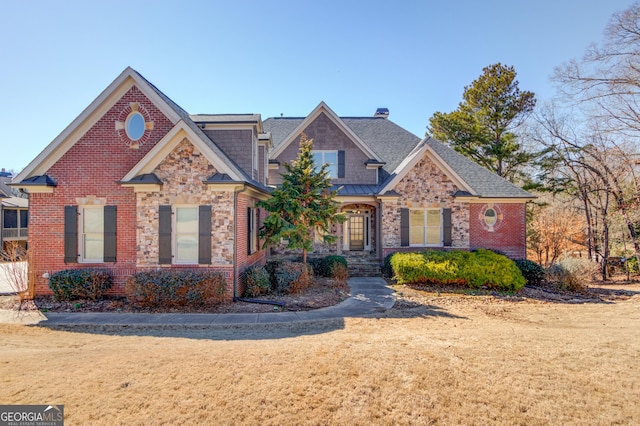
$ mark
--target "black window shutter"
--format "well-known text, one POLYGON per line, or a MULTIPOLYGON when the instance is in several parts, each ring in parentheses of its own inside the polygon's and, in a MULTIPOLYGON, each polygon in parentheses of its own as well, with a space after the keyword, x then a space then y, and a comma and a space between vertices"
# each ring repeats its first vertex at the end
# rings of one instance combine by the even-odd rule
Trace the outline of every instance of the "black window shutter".
POLYGON ((171 221, 172 209, 170 205, 161 205, 159 208, 159 264, 172 264, 171 253, 171 221))
POLYGON ((199 241, 198 250, 199 264, 211 264, 211 253, 212 215, 212 207, 209 205, 201 205, 199 208, 199 241))
POLYGON ((446 207, 443 211, 443 242, 444 246, 452 246, 452 222, 451 209, 446 207))
POLYGON ((116 262, 116 206, 104 206, 104 253, 103 262, 116 262))
POLYGON ((78 233, 77 210, 77 206, 64 206, 64 263, 77 263, 78 259, 78 233))
POLYGON ((401 208, 400 211, 401 222, 400 223, 401 246, 409 246, 409 240, 410 242, 409 235, 409 209, 405 208, 401 208))
POLYGON ((259 237, 260 221, 260 209, 256 208, 255 210, 256 220, 255 225, 256 223, 255 235, 256 243, 256 247, 259 252, 260 248, 260 241, 259 237))
POLYGON ((345 176, 345 152, 344 150, 340 150, 339 152, 338 150, 338 178, 344 178, 345 176))
POLYGON ((247 253, 248 255, 252 254, 251 248, 252 236, 252 210, 251 208, 247 208, 247 221, 248 219, 247 226, 247 253))

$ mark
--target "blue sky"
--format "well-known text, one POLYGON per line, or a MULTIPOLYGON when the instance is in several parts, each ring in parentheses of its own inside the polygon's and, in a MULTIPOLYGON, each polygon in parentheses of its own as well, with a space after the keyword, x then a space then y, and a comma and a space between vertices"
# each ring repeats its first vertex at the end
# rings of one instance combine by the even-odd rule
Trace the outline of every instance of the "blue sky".
POLYGON ((521 89, 535 92, 540 103, 552 98, 555 92, 549 78, 557 64, 582 55, 589 44, 601 41, 604 29, 612 14, 633 4, 628 0, 565 0, 333 1, 153 1, 32 1, 4 0, 0 17, 0 52, 3 64, 0 68, 0 118, 0 167, 20 171, 128 66, 134 68, 190 113, 261 113, 263 119, 272 116, 304 116, 323 100, 340 116, 370 116, 379 107, 388 107, 391 120, 422 137, 430 116, 437 111, 448 112, 457 108, 464 88, 480 75, 483 67, 498 62, 516 67, 521 89))

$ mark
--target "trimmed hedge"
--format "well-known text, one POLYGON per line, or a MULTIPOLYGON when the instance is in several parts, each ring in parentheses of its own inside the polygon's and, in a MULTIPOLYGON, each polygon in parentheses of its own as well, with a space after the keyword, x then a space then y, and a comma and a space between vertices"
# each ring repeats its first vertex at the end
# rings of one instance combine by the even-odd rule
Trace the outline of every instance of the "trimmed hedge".
POLYGON ((525 279, 515 263, 506 257, 489 250, 479 249, 475 252, 455 251, 435 251, 394 253, 390 260, 391 266, 398 283, 424 283, 440 285, 455 284, 478 288, 484 287, 503 290, 516 291, 521 289, 525 284, 525 279))
POLYGON ((125 289, 127 297, 131 302, 144 307, 180 307, 184 306, 205 307, 219 303, 223 300, 226 287, 226 281, 220 273, 203 270, 158 270, 136 273, 127 279, 125 289))
POLYGON ((265 268, 260 266, 252 266, 245 270, 242 275, 242 281, 245 287, 245 296, 250 297, 256 297, 270 292, 271 288, 270 278, 269 274, 265 268))
POLYGON ((49 287, 53 292, 54 299, 58 301, 69 301, 81 299, 88 299, 93 300, 100 299, 112 285, 112 277, 108 272, 103 270, 81 269, 69 269, 56 272, 51 275, 49 279, 49 287))

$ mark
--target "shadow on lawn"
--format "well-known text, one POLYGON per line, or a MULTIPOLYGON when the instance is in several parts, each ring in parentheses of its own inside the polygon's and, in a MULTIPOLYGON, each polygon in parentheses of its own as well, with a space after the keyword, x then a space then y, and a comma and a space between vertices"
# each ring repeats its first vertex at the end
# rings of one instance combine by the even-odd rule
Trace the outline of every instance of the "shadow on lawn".
POLYGON ((124 337, 123 336, 171 338, 182 338, 204 340, 272 340, 327 333, 344 329, 345 325, 343 318, 318 321, 305 321, 288 323, 270 324, 196 325, 177 324, 173 325, 155 325, 151 324, 139 325, 116 324, 102 325, 48 324, 45 321, 34 326, 60 331, 124 337))
POLYGON ((444 318, 467 319, 467 317, 456 315, 448 312, 442 307, 426 303, 422 303, 414 301, 406 300, 399 298, 392 308, 375 316, 381 318, 424 318, 437 317, 444 318))

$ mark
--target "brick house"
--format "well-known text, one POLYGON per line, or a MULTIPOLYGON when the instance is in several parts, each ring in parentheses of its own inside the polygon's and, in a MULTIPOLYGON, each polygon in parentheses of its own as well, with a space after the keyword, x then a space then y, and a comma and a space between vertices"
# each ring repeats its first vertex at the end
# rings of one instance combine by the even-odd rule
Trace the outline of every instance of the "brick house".
POLYGON ((264 130, 272 135, 273 147, 269 155, 269 183, 279 184, 282 164, 295 158, 298 151, 297 142, 302 132, 313 139, 318 161, 329 162, 342 212, 346 213, 347 222, 333 228, 339 239, 333 246, 317 245, 314 250, 345 254, 366 251, 380 261, 387 255, 396 251, 436 248, 443 249, 451 248, 466 249, 487 248, 500 250, 512 258, 526 258, 526 237, 525 204, 533 199, 532 195, 480 166, 434 139, 428 138, 422 140, 388 120, 388 109, 381 108, 371 117, 338 117, 325 103, 320 103, 308 116, 295 118, 267 118, 263 124, 264 130))
POLYGON ((304 118, 262 118, 257 114, 189 115, 137 72, 128 67, 55 139, 11 183, 30 194, 29 246, 33 260, 29 266, 36 279, 35 294, 49 294, 47 274, 63 269, 88 267, 110 269, 116 280, 111 294, 123 294, 126 276, 144 269, 198 267, 219 271, 227 277, 229 297, 241 295, 240 274, 250 265, 263 264, 268 256, 258 242, 258 230, 265 213, 256 207, 256 202, 269 196, 270 186, 281 182, 282 163, 296 159, 301 131, 313 139, 317 163, 329 163, 333 181, 339 191, 338 201, 349 220, 334 227, 339 242, 329 246, 317 243, 317 252, 365 253, 379 261, 393 251, 428 247, 472 249, 482 247, 499 249, 516 258, 525 256, 525 204, 532 196, 432 139, 421 140, 388 120, 388 111, 380 110, 372 117, 340 118, 323 102, 304 118))

